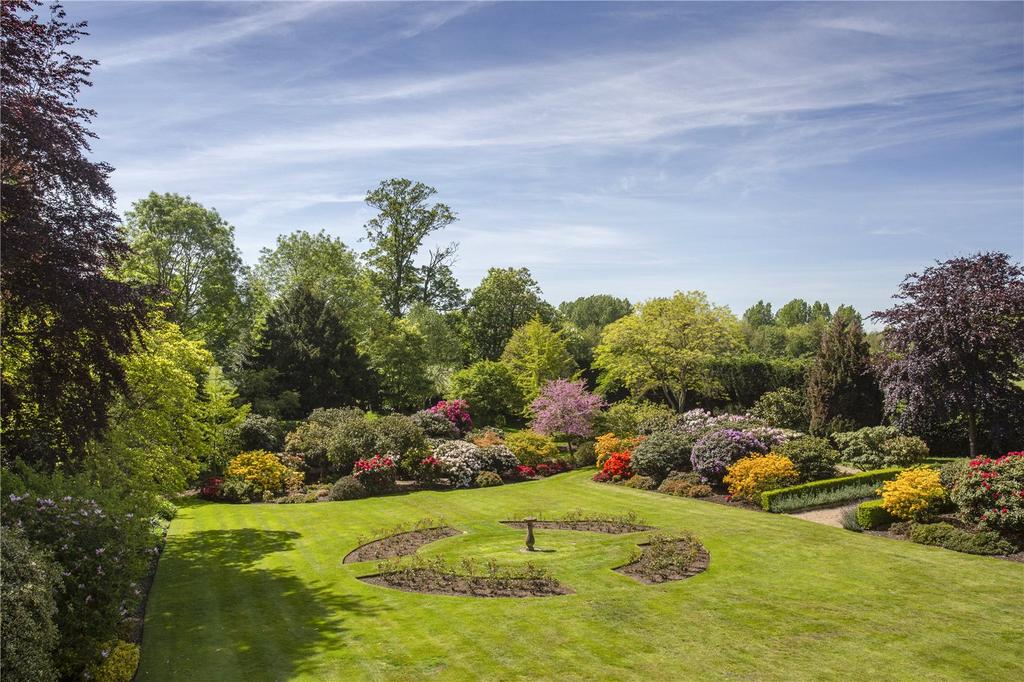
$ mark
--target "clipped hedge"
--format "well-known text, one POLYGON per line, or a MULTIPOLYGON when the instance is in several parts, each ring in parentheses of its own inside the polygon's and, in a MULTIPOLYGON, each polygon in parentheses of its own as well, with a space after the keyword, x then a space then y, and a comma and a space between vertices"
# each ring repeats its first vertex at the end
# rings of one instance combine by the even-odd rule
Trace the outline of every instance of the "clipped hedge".
POLYGON ((994 531, 969 532, 944 522, 932 524, 913 524, 911 531, 910 538, 914 543, 936 546, 960 552, 983 555, 1005 555, 1014 553, 1018 548, 994 531))
MULTIPOLYGON (((768 491, 761 494, 761 505, 767 511, 778 512, 780 503, 789 498, 796 498, 814 493, 831 492, 838 492, 848 487, 862 490, 865 485, 878 483, 895 478, 902 471, 901 467, 875 470, 838 478, 826 479, 768 491)), ((858 491, 856 496, 848 499, 855 499, 864 493, 858 491)), ((831 501, 836 502, 845 501, 840 498, 831 501)))
POLYGON ((895 521, 894 517, 882 507, 882 500, 872 500, 860 504, 856 509, 856 520, 858 525, 864 529, 873 529, 890 524, 895 521))

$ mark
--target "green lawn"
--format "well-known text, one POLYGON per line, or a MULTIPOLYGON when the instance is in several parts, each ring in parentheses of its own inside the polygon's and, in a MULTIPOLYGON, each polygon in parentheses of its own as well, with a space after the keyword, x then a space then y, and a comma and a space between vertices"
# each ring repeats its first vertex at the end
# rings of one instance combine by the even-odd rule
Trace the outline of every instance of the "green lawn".
POLYGON ((439 493, 429 492, 359 501, 300 505, 221 505, 197 503, 182 509, 172 526, 148 606, 139 680, 432 679, 882 679, 905 680, 1019 679, 1024 659, 1024 565, 848 532, 797 519, 593 483, 583 471, 540 481, 487 489, 439 493), (692 530, 712 554, 710 570, 692 579, 650 587, 609 570, 626 560, 637 537, 540 530, 537 545, 558 551, 535 555, 577 593, 568 596, 522 599, 485 599, 407 593, 364 584, 354 577, 371 572, 374 564, 341 564, 360 533, 437 514, 467 533, 432 544, 422 552, 521 561, 522 532, 498 525, 497 520, 529 514, 553 515, 577 509, 618 513, 633 511, 663 530, 692 530))

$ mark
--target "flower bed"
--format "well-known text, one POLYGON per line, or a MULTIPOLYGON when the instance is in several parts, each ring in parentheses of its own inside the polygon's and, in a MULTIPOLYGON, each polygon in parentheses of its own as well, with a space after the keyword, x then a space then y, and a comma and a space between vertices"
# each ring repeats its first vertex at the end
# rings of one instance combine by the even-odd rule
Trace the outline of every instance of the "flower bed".
POLYGON ((810 507, 849 501, 871 496, 878 485, 884 481, 894 479, 903 470, 899 468, 891 468, 860 473, 854 475, 812 482, 769 491, 762 493, 760 501, 763 509, 770 512, 779 513, 789 512, 810 507))

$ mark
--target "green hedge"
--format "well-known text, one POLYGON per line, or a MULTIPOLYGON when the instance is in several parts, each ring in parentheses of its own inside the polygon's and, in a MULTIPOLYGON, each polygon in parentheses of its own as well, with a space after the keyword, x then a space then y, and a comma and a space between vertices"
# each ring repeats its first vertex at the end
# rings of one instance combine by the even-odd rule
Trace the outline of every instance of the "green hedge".
POLYGON ((967 553, 985 555, 1004 555, 1011 554, 1017 551, 1017 547, 995 532, 991 531, 968 532, 945 522, 932 524, 914 524, 911 530, 910 539, 916 543, 937 546, 956 551, 967 553))
MULTIPOLYGON (((863 496, 863 486, 877 483, 895 478, 903 469, 897 467, 870 471, 843 477, 821 480, 764 492, 761 496, 762 507, 767 511, 778 512, 784 501, 791 498, 797 498, 817 493, 832 492, 839 492, 846 488, 858 489, 857 494, 852 499, 863 496)), ((829 501, 836 502, 845 501, 840 497, 829 501)))
POLYGON ((864 529, 873 529, 890 524, 895 520, 893 516, 881 506, 883 500, 873 500, 862 503, 856 508, 856 520, 859 526, 864 529))

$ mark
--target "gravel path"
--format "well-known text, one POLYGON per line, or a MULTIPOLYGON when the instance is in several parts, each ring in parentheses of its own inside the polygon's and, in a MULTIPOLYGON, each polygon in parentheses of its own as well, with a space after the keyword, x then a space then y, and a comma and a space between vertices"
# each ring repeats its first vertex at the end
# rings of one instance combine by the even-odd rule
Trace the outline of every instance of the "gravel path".
POLYGON ((857 501, 833 507, 820 508, 808 511, 795 513, 789 515, 822 524, 835 527, 842 527, 841 520, 841 515, 846 509, 855 508, 859 505, 861 501, 857 501))

